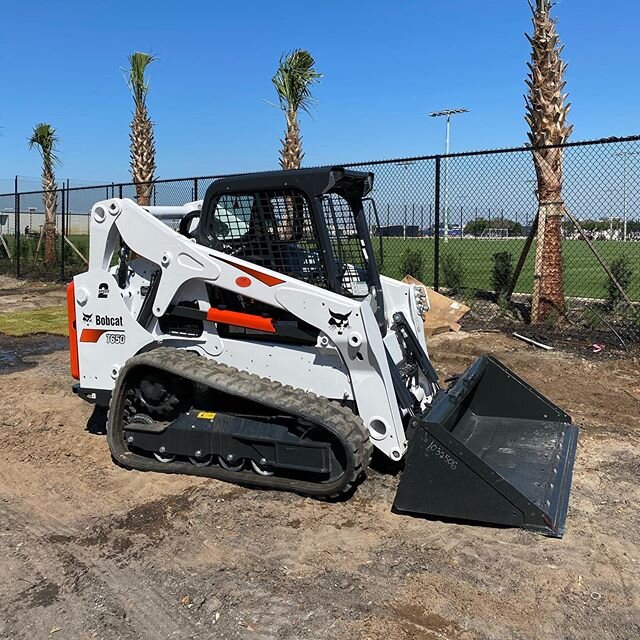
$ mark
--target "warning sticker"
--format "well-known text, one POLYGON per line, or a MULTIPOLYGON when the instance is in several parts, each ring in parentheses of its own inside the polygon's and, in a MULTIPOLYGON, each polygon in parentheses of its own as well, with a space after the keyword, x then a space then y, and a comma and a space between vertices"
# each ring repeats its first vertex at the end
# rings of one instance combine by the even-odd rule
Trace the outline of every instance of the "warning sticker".
POLYGON ((200 419, 204 419, 213 420, 217 414, 214 412, 200 411, 199 413, 198 411, 197 418, 200 419))

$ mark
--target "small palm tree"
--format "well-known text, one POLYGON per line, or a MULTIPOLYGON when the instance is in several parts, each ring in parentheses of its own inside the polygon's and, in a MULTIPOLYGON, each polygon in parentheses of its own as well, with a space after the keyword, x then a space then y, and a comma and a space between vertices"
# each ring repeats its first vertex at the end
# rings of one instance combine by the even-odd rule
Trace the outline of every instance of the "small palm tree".
POLYGON ((43 161, 42 178, 44 212, 45 216, 44 235, 44 261, 47 266, 53 266, 55 262, 55 218, 57 206, 57 189, 54 168, 58 161, 56 154, 56 148, 59 141, 54 127, 46 123, 40 123, 35 126, 28 142, 30 149, 36 147, 40 153, 43 161))
POLYGON ((148 66, 158 58, 143 52, 135 52, 128 57, 129 65, 127 83, 134 101, 134 109, 130 134, 130 162, 132 178, 136 186, 137 203, 143 206, 149 206, 151 199, 151 195, 156 166, 155 159, 155 147, 153 125, 148 113, 146 102, 149 89, 149 83, 145 75, 148 66))
MULTIPOLYGON (((526 112, 525 118, 530 128, 528 135, 531 147, 565 144, 572 131, 572 126, 568 125, 567 118, 570 107, 566 100, 564 73, 567 68, 561 57, 563 48, 560 43, 555 21, 551 16, 552 0, 535 0, 535 4, 530 3, 533 16, 533 35, 527 37, 532 47, 532 52, 527 81, 526 112)), ((533 157, 537 180, 538 212, 537 240, 531 317, 534 324, 544 322, 553 314, 564 314, 565 306, 563 286, 562 231, 562 219, 565 210, 562 198, 563 168, 563 149, 557 148, 534 150, 533 157)))
POLYGON ((297 49, 289 53, 283 53, 279 61, 279 66, 272 80, 278 96, 280 107, 285 114, 286 122, 286 130, 280 153, 280 164, 282 169, 296 169, 300 168, 303 155, 298 115, 300 109, 308 113, 315 100, 311 93, 311 87, 321 79, 322 75, 316 71, 314 58, 307 50, 297 49))

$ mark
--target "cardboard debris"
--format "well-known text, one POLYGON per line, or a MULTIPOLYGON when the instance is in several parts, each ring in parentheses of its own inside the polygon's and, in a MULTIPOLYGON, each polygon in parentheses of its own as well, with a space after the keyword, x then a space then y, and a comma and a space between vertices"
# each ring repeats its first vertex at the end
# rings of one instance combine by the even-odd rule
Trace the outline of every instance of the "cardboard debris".
POLYGON ((459 322, 464 315, 471 310, 469 307, 437 292, 430 288, 411 276, 407 275, 403 280, 403 282, 416 285, 422 287, 427 293, 429 304, 429 311, 425 314, 424 327, 425 336, 430 337, 442 333, 450 331, 459 331, 461 327, 459 322))

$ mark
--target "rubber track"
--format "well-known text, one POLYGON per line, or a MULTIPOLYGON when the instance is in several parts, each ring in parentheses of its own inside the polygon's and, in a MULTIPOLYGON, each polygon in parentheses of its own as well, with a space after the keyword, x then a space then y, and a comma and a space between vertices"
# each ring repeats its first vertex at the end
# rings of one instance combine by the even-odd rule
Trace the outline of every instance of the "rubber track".
POLYGON ((129 469, 204 476, 239 484, 286 490, 311 496, 334 498, 347 493, 368 467, 373 447, 361 419, 347 408, 313 394, 210 360, 195 353, 168 347, 159 348, 130 358, 120 371, 110 404, 107 431, 109 447, 116 462, 129 469), (239 472, 228 471, 218 466, 197 467, 187 462, 164 463, 129 451, 125 442, 121 420, 125 407, 126 379, 131 371, 141 365, 153 367, 207 386, 233 396, 237 396, 310 421, 328 430, 344 446, 347 470, 341 477, 330 483, 324 483, 272 476, 261 476, 248 470, 239 472))

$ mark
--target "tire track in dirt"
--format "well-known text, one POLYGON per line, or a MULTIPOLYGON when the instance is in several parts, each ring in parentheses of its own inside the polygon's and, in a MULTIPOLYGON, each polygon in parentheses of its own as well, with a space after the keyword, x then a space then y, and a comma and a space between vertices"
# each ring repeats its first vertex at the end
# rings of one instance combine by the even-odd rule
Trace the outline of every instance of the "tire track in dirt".
MULTIPOLYGON (((177 602, 176 594, 161 587, 153 577, 124 561, 117 561, 116 554, 107 554, 96 542, 104 542, 104 531, 98 530, 97 539, 84 531, 83 523, 70 525, 53 516, 46 518, 30 510, 24 511, 5 503, 0 503, 0 517, 5 524, 5 529, 9 525, 14 534, 25 540, 14 554, 25 567, 25 574, 36 577, 35 585, 53 585, 46 587, 55 592, 55 601, 67 595, 73 598, 73 604, 66 612, 78 610, 78 598, 82 603, 82 609, 89 612, 96 602, 109 601, 117 613, 118 625, 113 630, 122 638, 122 623, 130 629, 132 638, 148 637, 161 638, 197 631, 197 627, 188 617, 177 615, 170 605, 177 602), (59 583, 49 581, 40 570, 47 566, 47 573, 59 576, 59 583)), ((32 586, 14 599, 13 606, 5 615, 15 623, 17 614, 25 609, 18 605, 22 601, 28 607, 34 603, 28 594, 38 594, 39 586, 34 592, 32 586)), ((108 526, 114 530, 119 526, 131 526, 132 514, 128 513, 108 526)), ((74 614, 66 623, 81 629, 86 616, 74 614)), ((188 498, 183 494, 172 497, 183 506, 188 498)), ((144 507, 159 513, 162 507, 153 503, 144 507)), ((165 519, 153 517, 160 526, 169 526, 165 519)), ((104 633, 104 620, 100 620, 99 631, 104 633)), ((43 600, 40 605, 53 604, 43 600)), ((19 637, 16 629, 13 637, 19 637)), ((151 524, 148 519, 143 526, 151 524)))

